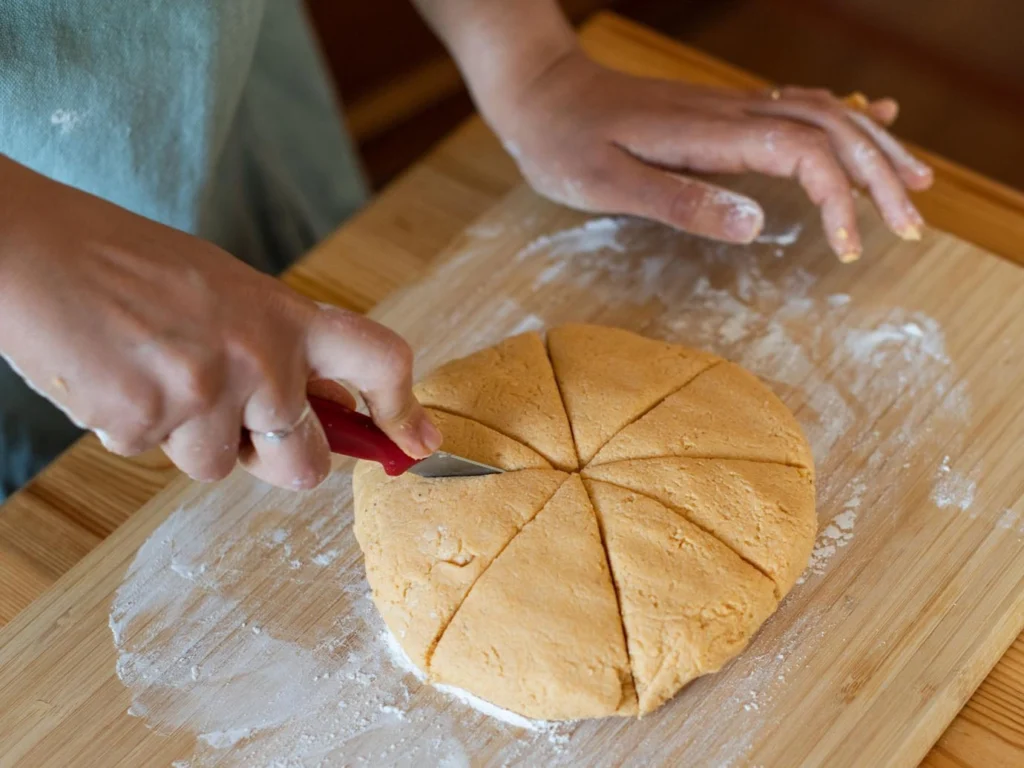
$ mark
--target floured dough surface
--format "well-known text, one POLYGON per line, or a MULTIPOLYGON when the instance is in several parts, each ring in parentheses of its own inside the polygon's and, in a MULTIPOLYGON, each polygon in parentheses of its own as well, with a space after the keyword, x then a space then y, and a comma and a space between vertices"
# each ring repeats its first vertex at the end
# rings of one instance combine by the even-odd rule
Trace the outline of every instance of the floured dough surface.
POLYGON ((546 342, 535 332, 521 335, 441 367, 417 386, 417 393, 446 438, 442 449, 506 469, 504 474, 470 478, 388 478, 376 464, 359 463, 354 474, 355 526, 376 605, 399 644, 432 681, 460 687, 489 702, 531 718, 559 720, 648 713, 673 697, 690 680, 716 670, 743 649, 805 568, 816 535, 813 466, 809 448, 794 417, 765 385, 741 368, 706 353, 599 326, 571 325, 550 330, 546 342))
POLYGON ((485 572, 495 558, 547 502, 567 476, 556 470, 523 470, 519 472, 468 478, 465 483, 440 483, 408 473, 393 481, 377 485, 372 493, 364 493, 366 478, 359 478, 354 488, 357 496, 373 499, 362 505, 354 530, 366 561, 367 574, 378 609, 412 661, 425 669, 430 650, 480 575, 485 572))
POLYGON ((531 718, 560 719, 603 716, 612 713, 635 714, 637 707, 615 591, 604 554, 598 523, 588 495, 579 476, 574 474, 514 539, 479 580, 439 642, 429 666, 435 680, 469 690, 488 701, 531 718))
POLYGON ((586 477, 607 482, 642 493, 670 508, 705 531, 711 532, 735 552, 774 581, 781 596, 788 592, 807 564, 817 529, 814 481, 809 470, 760 462, 732 459, 716 460, 669 457, 620 462, 589 467, 584 472, 586 477))
POLYGON ((813 464, 809 446, 793 416, 781 401, 753 375, 733 363, 721 362, 700 373, 689 385, 670 396, 638 420, 618 432, 594 457, 592 464, 601 464, 630 459, 671 456, 753 459, 810 468, 813 464))
POLYGON ((642 337, 623 330, 590 325, 572 324, 553 329, 548 333, 547 342, 552 364, 561 389, 581 464, 585 466, 612 437, 661 401, 690 382, 720 359, 706 353, 642 337))
POLYGON ((611 567, 620 595, 622 621, 625 629, 641 714, 652 711, 674 695, 685 684, 700 675, 717 670, 745 647, 752 634, 776 608, 773 583, 720 541, 652 499, 604 482, 586 481, 601 523, 611 567))
POLYGON ((509 338, 495 346, 443 365, 416 385, 414 391, 421 404, 475 420, 534 449, 559 469, 572 470, 578 467, 571 431, 551 365, 542 339, 537 333, 526 333, 509 338))

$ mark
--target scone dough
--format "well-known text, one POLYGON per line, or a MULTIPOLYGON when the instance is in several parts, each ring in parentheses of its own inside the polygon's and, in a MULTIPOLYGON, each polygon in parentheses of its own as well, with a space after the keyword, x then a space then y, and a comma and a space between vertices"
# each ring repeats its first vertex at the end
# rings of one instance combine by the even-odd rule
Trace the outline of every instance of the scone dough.
POLYGON ((378 465, 360 462, 355 470, 355 527, 376 606, 400 645, 432 681, 452 685, 526 717, 555 720, 649 713, 698 676, 714 671, 742 650, 806 567, 816 532, 813 465, 809 448, 792 413, 755 376, 713 355, 599 326, 571 325, 550 330, 546 343, 537 333, 524 334, 441 367, 415 387, 445 437, 443 449, 506 469, 504 474, 470 478, 387 477, 378 465))

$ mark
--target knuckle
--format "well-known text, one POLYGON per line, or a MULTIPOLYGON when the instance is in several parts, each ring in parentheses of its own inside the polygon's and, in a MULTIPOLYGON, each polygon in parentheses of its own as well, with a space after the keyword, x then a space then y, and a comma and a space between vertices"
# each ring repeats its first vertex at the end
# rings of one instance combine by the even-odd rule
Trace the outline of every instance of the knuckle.
POLYGON ((834 159, 830 144, 825 136, 819 132, 809 131, 806 136, 802 139, 801 144, 802 153, 807 159, 807 161, 817 166, 826 166, 834 164, 834 159))
POLYGON ((784 143, 787 148, 801 147, 809 141, 809 137, 816 132, 806 126, 789 121, 781 121, 772 121, 768 127, 777 139, 784 143))
POLYGON ((685 225, 692 221, 703 201, 704 197, 698 190, 687 187, 683 187, 669 195, 666 201, 666 212, 670 220, 685 225))
POLYGON ((360 325, 368 321, 360 315, 345 308, 331 305, 322 305, 312 319, 312 323, 321 323, 329 332, 344 336, 359 331, 360 325))
POLYGON ((403 381, 410 377, 414 363, 414 354, 410 345, 403 338, 388 330, 383 340, 384 350, 384 358, 387 369, 391 372, 394 378, 399 378, 403 381))
POLYGON ((181 392, 192 408, 200 412, 205 412, 211 409, 218 400, 223 379, 221 366, 214 361, 186 360, 180 367, 179 371, 181 392))
POLYGON ((159 425, 163 419, 166 411, 165 398, 156 388, 147 388, 144 392, 134 394, 125 398, 125 402, 131 403, 125 411, 126 421, 130 422, 129 430, 139 436, 159 425))

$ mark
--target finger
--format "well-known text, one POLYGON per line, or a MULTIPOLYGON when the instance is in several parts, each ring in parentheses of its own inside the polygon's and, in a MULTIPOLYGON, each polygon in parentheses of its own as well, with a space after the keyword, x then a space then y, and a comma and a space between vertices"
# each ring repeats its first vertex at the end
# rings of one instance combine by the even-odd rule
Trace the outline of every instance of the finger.
POLYGON ((241 409, 226 406, 192 419, 173 431, 162 445, 163 450, 175 465, 196 481, 216 481, 224 478, 232 471, 238 459, 242 420, 241 409))
POLYGON ((890 126, 897 120, 899 113, 899 106, 898 102, 890 98, 884 98, 869 103, 867 107, 864 111, 871 119, 883 126, 890 126))
POLYGON ((850 182, 821 131, 789 121, 743 115, 733 119, 695 120, 692 115, 683 114, 678 121, 667 119, 659 122, 657 129, 643 126, 623 144, 631 155, 663 167, 684 168, 707 173, 741 173, 751 171, 772 176, 795 178, 803 187, 812 201, 819 206, 829 244, 843 261, 852 261, 859 257, 861 249, 850 182))
MULTIPOLYGON (((880 212, 890 228, 899 235, 908 239, 918 239, 924 223, 906 192, 906 188, 887 157, 871 139, 855 127, 851 120, 855 116, 866 122, 871 122, 870 118, 840 106, 835 99, 812 102, 798 96, 788 95, 777 101, 764 100, 752 103, 748 109, 752 114, 795 120, 821 129, 828 137, 834 151, 851 177, 858 183, 868 188, 880 212)), ((879 132, 884 130, 875 126, 879 132)))
POLYGON ((896 139, 866 116, 854 113, 849 116, 864 132, 868 134, 889 158, 900 172, 900 176, 907 186, 915 190, 924 190, 931 186, 933 179, 933 172, 931 168, 916 158, 896 139))
MULTIPOLYGON (((866 114, 879 123, 885 126, 891 125, 899 115, 899 106, 897 101, 887 97, 871 101, 863 93, 854 92, 841 99, 846 107, 854 111, 866 114)), ((831 92, 824 92, 831 97, 831 92)))
POLYGON ((412 352, 407 343, 392 331, 359 315, 337 308, 322 309, 310 324, 307 336, 307 358, 316 376, 348 382, 360 392, 375 422, 406 453, 415 458, 427 457, 441 445, 442 437, 414 396, 412 390, 412 352))
POLYGON ((692 178, 664 171, 650 166, 622 151, 618 151, 608 157, 606 176, 613 182, 593 189, 594 202, 603 209, 613 212, 640 216, 658 221, 680 230, 721 241, 735 243, 750 243, 760 234, 764 221, 763 210, 754 200, 727 189, 692 178))
POLYGON ((248 442, 240 452, 240 461, 249 472, 265 481, 283 488, 304 489, 315 487, 325 478, 330 468, 330 451, 320 423, 311 413, 306 394, 309 377, 304 348, 298 343, 288 359, 271 368, 267 366, 260 386, 248 399, 243 410, 243 427, 248 433, 248 442))
MULTIPOLYGON (((794 178, 801 184, 811 201, 820 208, 823 226, 830 246, 843 262, 859 259, 862 248, 856 221, 854 201, 849 180, 833 153, 824 135, 820 131, 787 121, 748 118, 728 125, 720 125, 713 135, 718 148, 712 148, 711 155, 727 152, 739 159, 731 162, 739 166, 737 171, 752 171, 778 177, 794 178)), ((714 171, 713 167, 700 169, 714 171)))
POLYGON ((263 433, 250 433, 248 443, 240 450, 239 459, 243 467, 253 475, 275 486, 293 490, 311 489, 319 485, 328 475, 331 465, 330 450, 320 422, 308 411, 306 416, 286 435, 281 437, 270 437, 263 433))
POLYGON ((823 113, 827 113, 839 124, 845 123, 847 118, 863 131, 881 149, 904 184, 910 188, 917 190, 925 188, 931 183, 931 169, 919 161, 910 153, 879 123, 887 125, 893 122, 898 112, 898 105, 892 98, 870 102, 861 94, 853 94, 841 103, 827 91, 789 87, 782 90, 782 102, 801 103, 816 106, 823 113))

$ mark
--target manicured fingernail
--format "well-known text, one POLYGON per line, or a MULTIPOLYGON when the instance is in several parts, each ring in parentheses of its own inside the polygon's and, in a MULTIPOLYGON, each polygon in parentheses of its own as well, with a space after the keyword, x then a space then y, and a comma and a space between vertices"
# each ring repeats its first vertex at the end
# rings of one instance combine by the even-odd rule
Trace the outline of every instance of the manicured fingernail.
POLYGON ((902 239, 908 241, 918 241, 922 239, 922 229, 920 226, 912 224, 908 224, 897 231, 898 236, 902 239))
POLYGON ((431 452, 438 450, 443 442, 443 437, 441 433, 438 429, 428 418, 424 418, 419 431, 421 441, 424 447, 431 452))

